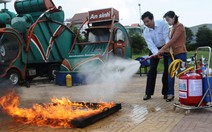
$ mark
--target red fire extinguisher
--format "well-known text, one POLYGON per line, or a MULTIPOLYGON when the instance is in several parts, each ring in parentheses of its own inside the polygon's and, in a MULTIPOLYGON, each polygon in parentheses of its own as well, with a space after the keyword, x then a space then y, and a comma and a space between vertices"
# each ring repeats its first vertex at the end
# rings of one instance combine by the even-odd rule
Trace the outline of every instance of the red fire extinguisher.
POLYGON ((187 73, 179 77, 179 101, 183 104, 191 106, 197 106, 201 100, 203 95, 202 77, 201 74, 195 73, 187 73))

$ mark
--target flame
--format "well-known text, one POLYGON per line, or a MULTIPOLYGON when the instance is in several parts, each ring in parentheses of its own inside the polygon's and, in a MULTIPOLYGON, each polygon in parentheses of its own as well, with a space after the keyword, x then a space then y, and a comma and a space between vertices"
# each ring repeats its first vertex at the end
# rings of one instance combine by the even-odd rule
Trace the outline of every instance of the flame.
POLYGON ((33 104, 32 108, 20 108, 19 105, 19 97, 14 90, 10 90, 6 95, 1 97, 0 100, 0 106, 2 106, 2 109, 5 113, 14 118, 15 121, 25 124, 28 124, 40 126, 49 126, 53 128, 59 128, 63 127, 66 128, 70 128, 74 127, 69 123, 75 119, 80 119, 86 117, 88 117, 101 112, 106 108, 110 108, 114 106, 116 104, 114 103, 105 103, 101 102, 94 109, 88 106, 91 106, 94 104, 85 105, 85 103, 80 103, 72 102, 66 97, 61 98, 63 99, 53 98, 51 99, 51 103, 45 104, 33 104))

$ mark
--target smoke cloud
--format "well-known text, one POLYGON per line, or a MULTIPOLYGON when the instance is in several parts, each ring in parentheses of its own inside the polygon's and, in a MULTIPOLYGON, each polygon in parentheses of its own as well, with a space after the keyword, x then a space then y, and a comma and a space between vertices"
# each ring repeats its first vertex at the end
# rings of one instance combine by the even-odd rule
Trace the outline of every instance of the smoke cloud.
POLYGON ((89 65, 85 65, 87 66, 80 69, 80 71, 84 71, 83 72, 86 79, 86 82, 88 85, 83 92, 88 95, 88 94, 96 99, 99 99, 106 100, 110 99, 116 94, 120 91, 127 87, 127 83, 131 80, 133 75, 137 72, 140 66, 140 62, 133 60, 129 60, 118 58, 116 58, 111 60, 100 66, 97 66, 93 64, 89 65))

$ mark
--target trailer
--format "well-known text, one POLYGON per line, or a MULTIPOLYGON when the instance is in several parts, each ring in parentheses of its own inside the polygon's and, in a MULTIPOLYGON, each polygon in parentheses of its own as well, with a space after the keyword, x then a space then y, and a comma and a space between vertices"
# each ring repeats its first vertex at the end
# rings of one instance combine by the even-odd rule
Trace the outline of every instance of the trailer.
MULTIPOLYGON (((68 52, 69 53, 73 43, 74 38, 74 34, 64 23, 64 12, 61 7, 56 7, 52 1, 53 0, 16 0, 14 5, 17 15, 9 11, 5 8, 1 10, 0 17, 0 78, 6 77, 10 80, 12 84, 18 84, 24 82, 29 82, 34 78, 38 76, 48 76, 50 80, 54 78, 54 72, 59 69, 61 64, 63 60, 69 56, 68 52)), ((4 0, 0 2, 6 4, 9 0, 4 0)))

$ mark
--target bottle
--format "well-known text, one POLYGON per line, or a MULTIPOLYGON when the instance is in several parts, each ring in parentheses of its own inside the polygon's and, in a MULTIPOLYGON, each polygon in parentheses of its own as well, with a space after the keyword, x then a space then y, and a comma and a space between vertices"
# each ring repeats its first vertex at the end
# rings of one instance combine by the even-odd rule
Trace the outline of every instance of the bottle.
POLYGON ((72 87, 72 76, 69 74, 67 74, 66 77, 66 87, 72 87))

